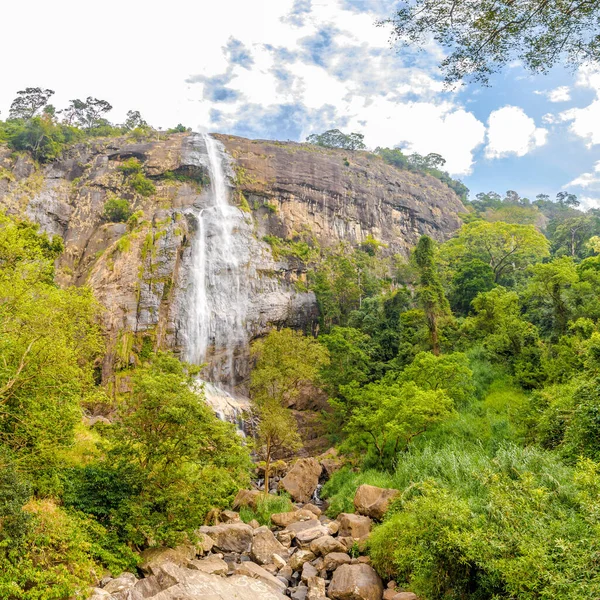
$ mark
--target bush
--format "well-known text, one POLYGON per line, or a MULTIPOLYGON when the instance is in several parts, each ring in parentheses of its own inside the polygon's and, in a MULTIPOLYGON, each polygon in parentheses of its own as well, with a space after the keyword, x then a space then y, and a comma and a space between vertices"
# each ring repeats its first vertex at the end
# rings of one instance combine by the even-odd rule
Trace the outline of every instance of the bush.
POLYGON ((131 217, 132 213, 129 203, 126 199, 120 199, 114 198, 107 201, 104 205, 103 218, 108 221, 113 222, 126 222, 131 217))
POLYGON ((0 545, 0 597, 23 600, 57 600, 84 595, 92 584, 100 578, 104 570, 108 569, 115 575, 125 570, 136 569, 137 559, 131 550, 121 544, 101 526, 83 515, 66 511, 49 500, 29 501, 23 509, 31 520, 31 525, 21 549, 9 544, 0 545))
POLYGON ((491 459, 479 451, 455 449, 434 454, 425 451, 399 467, 393 478, 401 494, 382 525, 375 529, 370 540, 371 559, 378 571, 430 600, 512 598, 530 600, 563 596, 576 600, 591 600, 600 594, 600 574, 594 566, 600 547, 596 533, 600 476, 597 465, 585 462, 576 470, 566 468, 552 453, 506 445, 491 459))
POLYGON ((240 517, 246 524, 255 519, 262 525, 271 526, 271 515, 283 512, 288 512, 295 509, 288 495, 270 495, 261 495, 258 500, 254 510, 248 507, 242 507, 240 511, 240 517))
POLYGON ((121 172, 127 177, 135 174, 142 173, 142 165, 137 158, 132 157, 127 159, 121 164, 116 168, 121 172))
POLYGON ((137 173, 130 177, 128 183, 130 187, 142 196, 147 197, 153 195, 156 191, 154 184, 148 179, 147 179, 143 173, 137 173))

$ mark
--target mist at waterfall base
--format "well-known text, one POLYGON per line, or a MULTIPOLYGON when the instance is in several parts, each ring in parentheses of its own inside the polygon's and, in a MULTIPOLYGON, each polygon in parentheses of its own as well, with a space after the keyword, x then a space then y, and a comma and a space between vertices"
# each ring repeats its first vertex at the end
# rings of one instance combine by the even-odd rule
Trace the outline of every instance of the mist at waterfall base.
POLYGON ((206 364, 198 384, 203 386, 206 400, 220 419, 235 423, 240 431, 244 429, 243 414, 249 407, 248 399, 234 393, 239 377, 236 367, 236 358, 247 346, 249 337, 245 325, 249 295, 249 287, 247 267, 250 258, 248 246, 234 234, 248 217, 238 208, 230 204, 231 190, 229 183, 230 164, 219 142, 207 134, 195 134, 193 142, 199 153, 199 161, 203 162, 205 156, 210 180, 210 188, 203 198, 203 206, 191 208, 196 228, 192 248, 190 283, 187 295, 188 317, 185 340, 185 357, 187 362, 197 365, 206 364))

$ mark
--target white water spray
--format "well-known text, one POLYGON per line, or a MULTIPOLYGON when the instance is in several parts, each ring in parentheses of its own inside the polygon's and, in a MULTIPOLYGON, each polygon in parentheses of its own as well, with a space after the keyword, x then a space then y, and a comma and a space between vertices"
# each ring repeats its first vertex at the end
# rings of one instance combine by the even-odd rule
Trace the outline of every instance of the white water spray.
POLYGON ((189 319, 186 338, 186 361, 196 364, 210 363, 208 379, 217 384, 221 383, 233 390, 236 383, 235 357, 237 352, 247 345, 248 338, 245 324, 249 294, 247 272, 249 259, 248 248, 235 233, 244 217, 241 210, 229 204, 230 191, 224 166, 224 156, 217 141, 205 134, 203 139, 206 150, 211 184, 208 205, 201 209, 193 209, 197 222, 197 230, 192 249, 192 270, 190 279, 191 287, 189 297, 189 319))

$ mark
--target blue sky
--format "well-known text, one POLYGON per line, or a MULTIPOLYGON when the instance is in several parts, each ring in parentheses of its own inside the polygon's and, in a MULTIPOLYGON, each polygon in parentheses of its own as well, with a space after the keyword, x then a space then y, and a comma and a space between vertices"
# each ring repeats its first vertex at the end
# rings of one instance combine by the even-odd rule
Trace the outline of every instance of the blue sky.
POLYGON ((28 21, 29 28, 26 45, 18 28, 7 28, 0 40, 2 56, 12 56, 19 47, 19 60, 6 61, 0 93, 0 115, 6 115, 15 90, 39 84, 56 90, 55 103, 59 108, 73 98, 92 95, 109 100, 115 108, 109 118, 120 123, 128 109, 137 109, 155 126, 168 127, 180 122, 197 129, 263 138, 304 140, 309 134, 331 128, 363 132, 368 146, 400 146, 407 151, 438 152, 447 159, 447 169, 471 188, 472 192, 513 189, 532 198, 538 193, 555 194, 563 188, 578 194, 586 206, 600 206, 600 71, 556 69, 546 76, 530 76, 516 63, 493 79, 489 88, 468 84, 453 92, 444 90, 437 65, 443 53, 433 44, 423 52, 397 51, 390 47, 390 29, 375 26, 376 20, 391 16, 398 2, 381 0, 235 0, 219 3, 172 0, 168 6, 156 7, 140 0, 106 0, 85 28, 78 21, 79 3, 74 0, 56 0, 51 4, 36 0, 32 4, 11 3, 2 16, 9 22, 28 21), (119 24, 127 24, 117 42, 109 43, 106 37, 119 24), (53 31, 52 59, 40 59, 48 54, 47 31, 53 31), (28 17, 32 9, 38 17, 33 23, 28 17), (89 44, 97 36, 105 42, 89 44))

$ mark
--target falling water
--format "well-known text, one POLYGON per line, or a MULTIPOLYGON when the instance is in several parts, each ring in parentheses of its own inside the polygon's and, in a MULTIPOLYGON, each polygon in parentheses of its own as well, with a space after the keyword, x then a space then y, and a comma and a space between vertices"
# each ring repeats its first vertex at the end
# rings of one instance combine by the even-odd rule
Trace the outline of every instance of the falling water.
POLYGON ((211 183, 207 207, 193 209, 197 223, 197 231, 193 242, 191 284, 189 299, 189 322, 187 328, 186 359, 193 364, 209 363, 207 377, 212 383, 224 385, 232 391, 236 383, 235 357, 238 352, 247 345, 248 338, 245 326, 248 297, 248 248, 241 237, 234 235, 245 217, 241 210, 229 204, 231 191, 225 169, 224 156, 217 141, 208 135, 203 135, 211 183))

